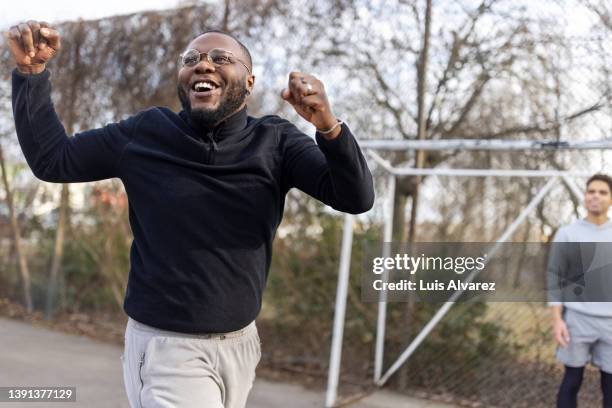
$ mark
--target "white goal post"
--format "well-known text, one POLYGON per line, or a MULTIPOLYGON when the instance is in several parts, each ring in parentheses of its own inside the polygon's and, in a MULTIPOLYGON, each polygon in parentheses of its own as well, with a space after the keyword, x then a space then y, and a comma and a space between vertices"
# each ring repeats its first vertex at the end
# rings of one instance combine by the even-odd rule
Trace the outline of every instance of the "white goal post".
MULTIPOLYGON (((412 150, 484 150, 495 151, 572 150, 605 150, 612 149, 612 138, 599 140, 576 142, 486 139, 482 140, 468 139, 433 140, 370 140, 358 141, 360 145, 371 159, 384 169, 388 175, 388 185, 385 204, 383 242, 391 242, 393 221, 395 184, 397 176, 418 175, 477 177, 510 177, 549 178, 547 182, 492 245, 490 252, 495 253, 503 242, 507 241, 516 230, 559 180, 563 180, 574 196, 582 200, 583 193, 572 179, 590 177, 592 173, 557 170, 484 169, 431 168, 394 167, 380 156, 375 151, 412 150)), ((339 380, 350 265, 353 234, 354 215, 345 214, 338 277, 325 406, 331 408, 336 405, 339 380)), ((374 383, 378 386, 384 385, 388 380, 414 352, 450 309, 462 292, 458 290, 446 301, 383 375, 383 362, 387 304, 385 292, 381 292, 378 308, 375 349, 374 374, 374 383)), ((475 271, 466 280, 471 281, 477 276, 475 271)), ((388 252, 391 248, 385 244, 383 251, 388 252)))

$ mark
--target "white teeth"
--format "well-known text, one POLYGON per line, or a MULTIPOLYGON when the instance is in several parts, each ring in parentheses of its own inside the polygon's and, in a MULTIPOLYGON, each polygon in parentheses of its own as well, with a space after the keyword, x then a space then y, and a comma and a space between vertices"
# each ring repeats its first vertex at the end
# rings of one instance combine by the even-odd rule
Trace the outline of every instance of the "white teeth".
POLYGON ((194 84, 194 90, 198 92, 205 91, 209 91, 215 89, 217 86, 207 81, 202 81, 194 84))

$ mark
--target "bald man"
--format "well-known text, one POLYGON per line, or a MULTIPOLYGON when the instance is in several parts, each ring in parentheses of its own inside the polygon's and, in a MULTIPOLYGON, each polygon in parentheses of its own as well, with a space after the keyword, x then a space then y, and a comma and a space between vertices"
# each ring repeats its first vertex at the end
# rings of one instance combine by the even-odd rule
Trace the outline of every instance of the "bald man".
POLYGON ((255 322, 261 306, 271 260, 273 237, 282 218, 286 194, 293 186, 340 211, 356 214, 370 210, 374 200, 372 177, 362 153, 348 126, 334 116, 322 82, 311 74, 290 72, 287 87, 279 94, 297 113, 317 128, 314 139, 298 130, 292 123, 273 114, 257 118, 247 115, 246 105, 256 83, 249 51, 235 36, 219 31, 208 31, 190 41, 178 58, 177 91, 183 109, 178 114, 165 107, 152 107, 114 123, 68 137, 51 101, 50 71, 45 66, 62 47, 59 32, 44 22, 31 21, 12 27, 7 38, 17 66, 12 75, 14 117, 19 144, 34 175, 44 181, 57 183, 86 182, 119 177, 125 187, 129 203, 129 220, 134 237, 130 253, 130 268, 124 308, 128 316, 122 360, 126 391, 131 407, 244 408, 261 356, 261 345, 255 322))

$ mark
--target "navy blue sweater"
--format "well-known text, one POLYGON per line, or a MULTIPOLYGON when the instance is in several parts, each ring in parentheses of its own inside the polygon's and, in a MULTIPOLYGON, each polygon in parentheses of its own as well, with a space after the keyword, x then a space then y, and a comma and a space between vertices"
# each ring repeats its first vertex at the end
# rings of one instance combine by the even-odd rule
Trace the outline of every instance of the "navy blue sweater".
POLYGON ((133 234, 130 256, 130 267, 124 310, 133 319, 161 329, 190 333, 233 331, 245 326, 258 315, 270 265, 273 238, 281 221, 287 192, 295 187, 340 211, 357 214, 371 209, 374 198, 372 177, 358 144, 345 123, 337 139, 327 140, 316 132, 315 141, 286 120, 274 115, 257 118, 249 116, 244 108, 213 129, 199 129, 193 125, 184 111, 176 113, 164 107, 152 107, 116 123, 68 136, 56 113, 51 98, 50 72, 46 70, 40 74, 23 75, 14 69, 12 76, 12 102, 18 140, 28 164, 37 178, 53 183, 85 182, 118 177, 124 184, 129 204, 129 220, 133 234))

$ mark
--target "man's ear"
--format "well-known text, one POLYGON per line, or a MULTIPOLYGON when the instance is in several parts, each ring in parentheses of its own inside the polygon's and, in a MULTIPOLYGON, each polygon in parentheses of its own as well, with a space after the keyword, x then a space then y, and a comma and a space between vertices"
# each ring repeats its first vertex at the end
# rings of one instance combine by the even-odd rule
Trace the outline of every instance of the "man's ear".
POLYGON ((247 89, 250 95, 252 93, 254 88, 255 82, 255 76, 251 74, 247 78, 247 89))

